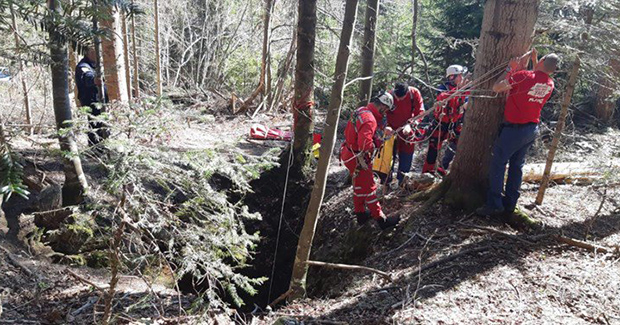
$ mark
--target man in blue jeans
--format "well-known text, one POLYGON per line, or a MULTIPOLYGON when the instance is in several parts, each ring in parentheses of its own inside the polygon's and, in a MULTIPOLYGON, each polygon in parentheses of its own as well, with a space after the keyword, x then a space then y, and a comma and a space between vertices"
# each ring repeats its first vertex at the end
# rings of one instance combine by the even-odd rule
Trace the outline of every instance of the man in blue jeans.
POLYGON ((554 54, 548 54, 538 61, 537 53, 534 48, 529 55, 511 61, 506 71, 496 82, 493 87, 494 92, 508 92, 504 114, 504 120, 499 136, 494 145, 489 174, 489 188, 485 205, 475 211, 478 215, 495 216, 505 213, 512 213, 516 207, 522 180, 522 168, 525 163, 526 154, 538 135, 538 125, 542 108, 549 98, 554 88, 554 83, 550 76, 557 68, 559 57, 554 54), (524 70, 530 58, 533 64, 534 70, 524 70), (504 177, 507 163, 509 165, 507 181, 504 190, 504 177))

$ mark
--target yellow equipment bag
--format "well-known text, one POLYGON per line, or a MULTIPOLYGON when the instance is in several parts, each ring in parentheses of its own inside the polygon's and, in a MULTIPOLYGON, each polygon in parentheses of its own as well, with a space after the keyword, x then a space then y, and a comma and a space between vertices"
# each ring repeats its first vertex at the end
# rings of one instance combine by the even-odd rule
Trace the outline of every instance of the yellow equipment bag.
POLYGON ((393 154, 395 140, 395 136, 393 136, 386 140, 385 140, 378 154, 375 158, 373 162, 373 168, 372 168, 374 172, 381 173, 385 175, 389 174, 392 166, 393 154))

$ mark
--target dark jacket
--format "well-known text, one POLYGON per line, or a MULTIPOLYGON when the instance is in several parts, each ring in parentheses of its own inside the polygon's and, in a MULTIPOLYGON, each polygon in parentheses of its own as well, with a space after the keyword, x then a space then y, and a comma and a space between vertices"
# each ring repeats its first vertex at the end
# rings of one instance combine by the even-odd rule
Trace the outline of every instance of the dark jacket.
MULTIPOLYGON (((95 63, 85 57, 80 61, 76 67, 75 72, 75 80, 78 90, 78 98, 82 106, 90 106, 94 103, 99 102, 98 96, 98 88, 95 82, 96 72, 94 67, 95 63)), ((107 100, 107 93, 106 98, 107 100)))

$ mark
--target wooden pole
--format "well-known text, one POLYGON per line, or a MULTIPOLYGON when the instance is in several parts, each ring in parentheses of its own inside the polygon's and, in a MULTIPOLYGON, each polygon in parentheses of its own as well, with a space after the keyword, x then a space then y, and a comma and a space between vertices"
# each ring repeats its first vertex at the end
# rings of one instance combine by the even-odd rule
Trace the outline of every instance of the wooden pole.
POLYGON ((291 293, 288 297, 289 301, 303 297, 305 293, 306 279, 311 248, 324 196, 329 165, 335 144, 341 105, 348 68, 348 61, 350 53, 350 45, 353 29, 355 23, 358 0, 347 0, 339 49, 337 56, 334 78, 322 142, 321 141, 320 155, 314 185, 304 220, 304 225, 300 235, 290 285, 291 293))
POLYGON ((578 55, 574 63, 564 95, 560 114, 553 139, 549 151, 543 176, 536 200, 535 201, 536 205, 541 205, 543 201, 544 195, 549 183, 551 169, 557 148, 561 137, 561 133, 564 127, 567 114, 568 114, 568 109, 574 89, 580 66, 580 59, 578 55))
POLYGON ((19 70, 22 88, 24 99, 24 105, 26 116, 26 124, 30 125, 27 129, 28 134, 33 135, 32 120, 32 116, 29 98, 28 91, 24 69, 24 62, 21 58, 22 56, 20 48, 20 43, 18 33, 18 29, 15 17, 14 9, 12 4, 10 5, 12 26, 14 36, 16 51, 18 51, 19 70))
POLYGON ((162 96, 162 91, 161 68, 161 62, 160 58, 161 54, 160 52, 159 35, 159 25, 158 4, 158 0, 154 0, 154 5, 155 27, 155 45, 156 67, 156 71, 157 77, 156 75, 157 85, 157 96, 160 97, 162 96))

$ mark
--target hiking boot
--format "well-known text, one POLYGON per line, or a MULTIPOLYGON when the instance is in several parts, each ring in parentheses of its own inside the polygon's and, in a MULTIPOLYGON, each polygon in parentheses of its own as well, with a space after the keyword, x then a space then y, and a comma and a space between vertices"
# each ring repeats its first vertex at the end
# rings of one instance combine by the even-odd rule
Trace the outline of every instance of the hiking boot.
POLYGON ((484 216, 493 217, 501 215, 505 212, 503 208, 493 208, 489 206, 485 205, 481 207, 477 209, 476 209, 475 213, 480 216, 484 216))
POLYGON ((366 223, 371 217, 369 212, 367 211, 363 212, 356 212, 355 214, 358 225, 362 225, 366 223))
POLYGON ((376 219, 378 225, 381 230, 385 230, 393 227, 397 225, 400 221, 400 217, 398 216, 387 217, 382 213, 381 217, 378 219, 376 219))

